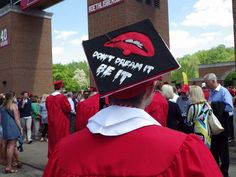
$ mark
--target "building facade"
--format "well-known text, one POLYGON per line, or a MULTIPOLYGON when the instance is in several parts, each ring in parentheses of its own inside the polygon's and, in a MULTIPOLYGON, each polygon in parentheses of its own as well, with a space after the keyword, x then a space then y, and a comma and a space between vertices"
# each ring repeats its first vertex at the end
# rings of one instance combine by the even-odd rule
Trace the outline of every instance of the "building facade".
POLYGON ((23 91, 28 91, 40 96, 44 93, 48 93, 52 91, 52 52, 51 29, 51 18, 52 14, 36 10, 31 10, 24 12, 17 6, 9 4, 0 9, 0 34, 1 32, 0 45, 0 92, 5 92, 9 90, 13 90, 19 95, 23 91))
MULTIPOLYGON (((13 90, 20 94, 23 90, 31 92, 38 95, 51 92, 52 90, 52 49, 51 18, 52 14, 42 11, 46 8, 62 1, 63 0, 33 0, 29 1, 25 0, 1 0, 0 3, 0 74, 0 92, 5 92, 8 90, 13 90), (24 1, 24 7, 22 4, 24 1)), ((161 36, 169 47, 169 33, 168 10, 168 0, 88 0, 88 19, 89 37, 92 38, 139 21, 146 19, 150 19, 161 36)), ((165 80, 170 81, 170 73, 164 76, 165 80)))

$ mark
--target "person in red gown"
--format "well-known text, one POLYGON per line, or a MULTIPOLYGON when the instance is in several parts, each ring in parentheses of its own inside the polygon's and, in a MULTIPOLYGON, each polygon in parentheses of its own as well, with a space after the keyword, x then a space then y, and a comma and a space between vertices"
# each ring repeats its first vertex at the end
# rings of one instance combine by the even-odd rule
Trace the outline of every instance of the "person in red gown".
POLYGON ((85 128, 61 140, 55 148, 49 160, 44 172, 43 177, 68 177, 91 176, 95 177, 116 176, 145 176, 168 177, 223 177, 211 153, 202 141, 196 135, 179 132, 164 127, 154 118, 144 110, 151 102, 155 93, 154 90, 154 79, 174 68, 177 69, 179 66, 158 34, 149 20, 144 21, 87 41, 84 41, 83 44, 95 82, 102 97, 109 96, 109 102, 110 106, 104 108, 100 105, 101 110, 90 118, 85 128), (140 67, 146 65, 143 70, 129 68, 129 64, 137 62, 144 63, 140 67), (163 61, 163 68, 157 64, 163 61), (146 68, 149 68, 149 72, 145 73, 146 68), (116 63, 120 61, 125 61, 121 64, 116 63), (102 50, 102 54, 97 52, 102 50), (128 59, 121 59, 120 57, 128 59))
POLYGON ((148 113, 155 119, 163 126, 167 126, 167 122, 168 108, 168 103, 164 96, 162 95, 161 90, 160 90, 162 86, 162 82, 163 78, 161 76, 157 78, 156 89, 154 96, 151 103, 145 108, 145 111, 148 113))
POLYGON ((206 83, 202 83, 202 88, 204 95, 205 99, 208 101, 210 94, 210 90, 206 87, 206 83))
POLYGON ((46 106, 48 113, 48 156, 50 159, 51 154, 55 147, 58 142, 64 137, 68 136, 70 133, 70 123, 69 114, 71 111, 71 107, 66 96, 63 95, 63 82, 61 81, 57 81, 53 83, 54 85, 55 92, 54 92, 49 96, 47 97, 46 102, 46 106))
POLYGON ((76 108, 76 131, 83 130, 81 129, 85 128, 88 122, 88 119, 94 115, 99 111, 99 103, 100 95, 97 93, 91 96, 87 99, 81 102, 79 102, 76 108))
MULTIPOLYGON (((81 129, 85 128, 88 122, 89 118, 90 118, 98 112, 100 107, 100 94, 99 94, 96 92, 93 93, 95 94, 91 96, 87 99, 86 100, 79 103, 78 104, 76 110, 76 131, 83 130, 81 129)), ((105 105, 108 105, 108 98, 106 97, 105 101, 105 105)))
POLYGON ((163 127, 154 118, 143 110, 151 101, 154 94, 154 86, 153 82, 149 81, 116 93, 112 94, 110 100, 111 106, 103 109, 89 119, 88 123, 86 128, 71 135, 59 142, 50 158, 43 175, 43 177, 99 176, 145 176, 168 177, 223 177, 214 159, 210 152, 198 137, 192 134, 186 134, 163 127))

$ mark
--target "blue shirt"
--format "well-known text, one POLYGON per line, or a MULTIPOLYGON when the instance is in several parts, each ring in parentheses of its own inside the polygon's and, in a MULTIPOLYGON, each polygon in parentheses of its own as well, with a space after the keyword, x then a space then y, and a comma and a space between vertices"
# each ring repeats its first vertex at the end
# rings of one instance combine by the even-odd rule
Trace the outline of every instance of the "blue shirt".
POLYGON ((23 108, 22 109, 23 100, 20 100, 18 104, 18 105, 19 110, 20 114, 21 119, 23 117, 27 117, 31 116, 31 101, 28 97, 27 100, 27 102, 25 103, 23 108))
POLYGON ((232 114, 233 110, 233 104, 232 97, 228 90, 224 87, 219 84, 215 90, 211 90, 211 92, 209 97, 209 101, 212 102, 224 102, 226 104, 225 111, 229 113, 230 114, 232 114))
POLYGON ((190 99, 187 97, 179 96, 176 102, 178 105, 181 111, 181 113, 182 117, 186 117, 187 115, 187 113, 189 106, 191 103, 190 99))

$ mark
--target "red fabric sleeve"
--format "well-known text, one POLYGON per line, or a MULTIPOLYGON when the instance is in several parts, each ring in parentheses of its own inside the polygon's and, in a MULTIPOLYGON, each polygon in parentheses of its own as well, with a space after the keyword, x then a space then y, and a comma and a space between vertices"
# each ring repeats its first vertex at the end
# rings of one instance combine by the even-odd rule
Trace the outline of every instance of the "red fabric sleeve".
POLYGON ((167 101, 161 94, 162 93, 156 92, 150 105, 145 108, 145 111, 148 113, 163 126, 166 127, 167 125, 168 106, 168 102, 167 101))
POLYGON ((67 98, 63 95, 62 96, 62 105, 61 106, 63 107, 61 107, 64 113, 67 114, 71 112, 71 107, 69 102, 67 98))
POLYGON ((77 105, 76 112, 76 131, 83 130, 81 129, 85 128, 88 122, 89 117, 90 118, 94 115, 99 111, 99 101, 100 97, 99 94, 97 94, 90 97, 86 100, 82 102, 81 102, 77 105))
POLYGON ((187 137, 179 152, 175 157, 169 169, 162 175, 160 176, 167 177, 223 177, 223 176, 213 157, 211 153, 208 149, 198 137, 190 134, 187 137))
POLYGON ((79 103, 76 109, 76 131, 83 130, 81 129, 85 128, 88 122, 89 118, 90 118, 94 115, 99 111, 99 107, 97 105, 91 106, 89 106, 85 104, 83 104, 83 101, 80 105, 79 103))

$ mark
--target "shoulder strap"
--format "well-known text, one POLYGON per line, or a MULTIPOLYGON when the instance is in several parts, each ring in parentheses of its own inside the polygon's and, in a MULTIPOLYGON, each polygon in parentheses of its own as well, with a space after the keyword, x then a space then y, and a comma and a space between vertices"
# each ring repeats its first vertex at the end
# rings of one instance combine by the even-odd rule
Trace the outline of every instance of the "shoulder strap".
POLYGON ((15 119, 13 115, 12 116, 12 112, 11 114, 8 109, 5 108, 6 111, 11 118, 15 119))

